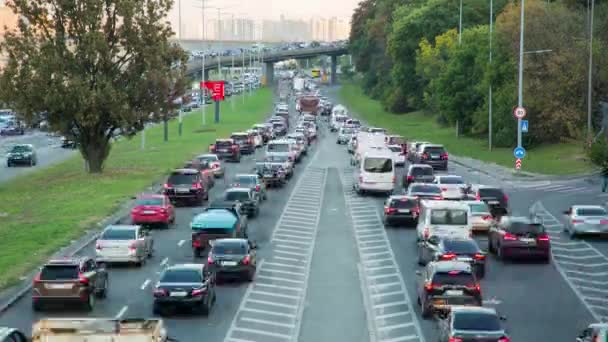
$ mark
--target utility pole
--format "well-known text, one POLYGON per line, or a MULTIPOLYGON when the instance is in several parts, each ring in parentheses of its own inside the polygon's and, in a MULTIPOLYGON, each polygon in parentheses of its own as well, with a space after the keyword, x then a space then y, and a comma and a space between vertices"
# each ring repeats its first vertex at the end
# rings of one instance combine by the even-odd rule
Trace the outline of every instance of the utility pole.
MULTIPOLYGON (((183 126, 182 116, 183 98, 182 98, 180 103, 179 114, 178 112, 179 117, 178 122, 178 133, 181 138, 182 134, 183 126)), ((178 0, 178 16, 179 28, 178 33, 179 31, 179 36, 180 42, 182 39, 182 31, 181 10, 181 0, 178 0)))
POLYGON ((223 53, 222 49, 221 36, 222 38, 221 31, 221 12, 220 14, 221 9, 219 8, 217 9, 218 13, 218 33, 219 51, 217 59, 218 65, 218 74, 219 80, 222 80, 221 59, 223 53))
POLYGON ((205 126, 206 124, 206 102, 205 95, 206 93, 204 85, 205 79, 205 57, 206 53, 205 48, 205 19, 204 21, 205 0, 201 0, 202 2, 201 13, 202 35, 202 40, 201 38, 202 46, 202 57, 201 80, 200 95, 202 110, 202 125, 205 126))
POLYGON ((589 32, 589 54, 588 77, 587 116, 587 131, 588 139, 591 139, 592 135, 592 96, 593 90, 592 81, 593 73, 592 75, 593 67, 593 37, 594 15, 594 6, 595 0, 591 0, 591 7, 590 16, 589 23, 590 21, 589 32))
MULTIPOLYGON (((520 25, 519 60, 518 85, 518 107, 523 108, 523 69, 524 47, 524 32, 525 24, 524 26, 525 12, 525 0, 521 0, 520 25)), ((517 147, 522 147, 522 140, 521 119, 517 118, 517 147)))
MULTIPOLYGON (((488 110, 489 108, 488 117, 488 138, 489 150, 492 151, 492 136, 493 132, 492 113, 492 103, 493 105, 492 96, 492 84, 490 79, 488 102, 488 110)), ((492 52, 493 30, 493 0, 490 0, 489 28, 489 60, 490 70, 492 67, 492 52)))

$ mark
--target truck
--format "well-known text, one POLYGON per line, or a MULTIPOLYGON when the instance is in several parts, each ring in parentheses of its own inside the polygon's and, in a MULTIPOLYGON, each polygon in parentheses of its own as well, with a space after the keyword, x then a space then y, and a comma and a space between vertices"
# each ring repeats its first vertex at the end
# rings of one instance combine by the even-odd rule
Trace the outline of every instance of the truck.
POLYGON ((176 341, 168 336, 164 323, 162 319, 151 319, 137 318, 129 319, 83 318, 55 318, 40 320, 33 325, 32 332, 32 342, 76 342, 99 341, 126 342, 167 342, 176 341))
POLYGON ((315 115, 317 115, 319 110, 319 106, 320 100, 318 96, 306 95, 305 96, 301 96, 298 101, 299 105, 299 109, 300 113, 309 113, 315 115))

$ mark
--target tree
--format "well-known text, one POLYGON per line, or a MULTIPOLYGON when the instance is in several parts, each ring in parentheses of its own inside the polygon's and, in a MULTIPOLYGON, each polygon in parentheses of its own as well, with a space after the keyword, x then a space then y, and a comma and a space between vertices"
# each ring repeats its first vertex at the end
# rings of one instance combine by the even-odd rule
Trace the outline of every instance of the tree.
POLYGON ((173 4, 173 0, 10 0, 7 4, 20 18, 17 30, 7 33, 0 47, 10 58, 0 77, 0 97, 10 104, 28 120, 32 120, 37 113, 45 111, 52 129, 64 133, 80 143, 80 151, 91 173, 102 172, 104 163, 110 152, 112 136, 117 129, 132 135, 151 119, 150 115, 163 116, 174 107, 173 100, 183 93, 186 83, 184 79, 187 56, 179 46, 168 42, 173 33, 165 19, 173 4))

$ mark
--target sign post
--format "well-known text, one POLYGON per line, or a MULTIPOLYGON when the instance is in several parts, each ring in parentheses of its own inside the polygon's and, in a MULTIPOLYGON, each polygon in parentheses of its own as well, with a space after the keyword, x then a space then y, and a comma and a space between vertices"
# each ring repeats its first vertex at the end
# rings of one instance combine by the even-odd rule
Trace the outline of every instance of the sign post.
MULTIPOLYGON (((513 112, 514 117, 517 119, 517 146, 514 150, 514 155, 517 160, 520 160, 518 168, 516 163, 516 168, 518 171, 521 167, 521 159, 525 157, 526 152, 522 145, 522 133, 527 132, 528 126, 527 120, 521 120, 526 117, 527 113, 526 109, 522 104, 522 97, 521 88, 522 84, 521 63, 521 55, 520 59, 519 90, 519 97, 518 106, 514 107, 513 112)), ((522 4, 522 15, 523 13, 523 2, 522 4)), ((522 31, 523 29, 523 19, 522 21, 522 31)), ((524 43, 521 40, 520 43, 524 43)), ((524 48, 521 45, 520 48, 524 48)), ((523 53, 523 49, 520 53, 523 53)))
POLYGON ((220 119, 220 101, 224 101, 225 95, 224 91, 225 89, 225 81, 208 81, 206 82, 201 82, 201 88, 203 87, 209 89, 211 93, 212 100, 215 101, 215 123, 219 123, 220 119))
POLYGON ((519 159, 516 159, 515 165, 515 169, 517 170, 521 169, 522 161, 522 160, 518 158, 519 159))

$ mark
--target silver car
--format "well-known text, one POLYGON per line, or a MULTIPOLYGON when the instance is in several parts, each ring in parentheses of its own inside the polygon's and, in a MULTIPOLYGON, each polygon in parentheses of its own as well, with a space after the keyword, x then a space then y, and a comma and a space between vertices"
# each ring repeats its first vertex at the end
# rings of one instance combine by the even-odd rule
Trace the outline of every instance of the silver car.
POLYGON ((566 216, 566 223, 564 226, 564 230, 573 238, 580 234, 601 234, 608 233, 608 213, 604 207, 596 205, 574 205, 564 212, 566 216))
POLYGON ((347 144, 355 133, 355 129, 350 127, 340 127, 337 139, 337 144, 347 144))
POLYGON ((96 245, 96 251, 97 261, 111 263, 135 263, 142 267, 148 258, 152 256, 153 248, 153 239, 145 229, 137 225, 111 225, 106 227, 97 240, 96 245))
POLYGON ((216 154, 203 154, 198 156, 195 158, 201 162, 205 162, 209 163, 210 167, 211 167, 214 177, 219 178, 223 177, 225 172, 222 162, 216 154))
POLYGON ((461 176, 453 175, 441 175, 435 177, 433 183, 438 185, 442 191, 442 195, 444 199, 453 200, 462 200, 465 196, 465 190, 467 186, 461 176))

